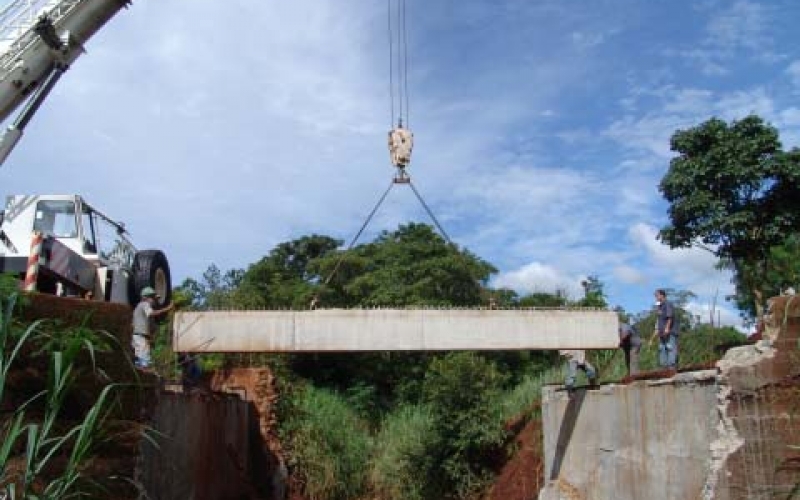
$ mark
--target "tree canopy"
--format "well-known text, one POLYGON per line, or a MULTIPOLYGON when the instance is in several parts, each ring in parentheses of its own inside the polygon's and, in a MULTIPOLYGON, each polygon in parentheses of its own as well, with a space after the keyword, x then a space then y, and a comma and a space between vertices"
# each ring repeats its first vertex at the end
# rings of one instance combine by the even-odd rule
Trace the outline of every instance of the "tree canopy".
POLYGON ((394 231, 381 233, 375 241, 344 251, 330 252, 310 264, 319 276, 331 277, 329 283, 320 289, 320 301, 326 306, 408 306, 417 305, 458 306, 477 306, 486 300, 485 288, 490 277, 497 270, 492 265, 468 251, 447 242, 426 224, 411 223, 400 227, 394 231))
POLYGON ((763 285, 769 270, 771 249, 784 243, 789 235, 796 233, 800 216, 800 155, 796 150, 787 153, 782 150, 777 130, 756 116, 749 116, 741 120, 728 123, 715 118, 689 129, 677 131, 671 138, 671 149, 677 153, 658 188, 669 204, 668 213, 670 221, 659 233, 659 238, 673 248, 700 245, 713 253, 734 270, 737 285, 753 297, 757 309, 764 301, 763 285))

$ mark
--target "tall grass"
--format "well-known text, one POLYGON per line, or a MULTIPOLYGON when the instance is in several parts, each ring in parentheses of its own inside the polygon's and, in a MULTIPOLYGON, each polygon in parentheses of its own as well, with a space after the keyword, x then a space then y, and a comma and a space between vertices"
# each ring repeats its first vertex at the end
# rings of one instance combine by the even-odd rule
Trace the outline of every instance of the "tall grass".
POLYGON ((432 447, 437 441, 434 416, 427 406, 403 406, 386 416, 375 439, 374 454, 372 458, 369 478, 372 490, 377 499, 386 500, 422 500, 429 497, 426 492, 432 470, 432 447))
POLYGON ((84 496, 83 469, 91 457, 95 446, 102 437, 102 426, 114 386, 109 384, 99 394, 80 422, 67 427, 61 419, 66 396, 73 388, 78 370, 75 363, 76 355, 84 349, 94 362, 95 346, 92 342, 93 337, 84 330, 77 330, 78 334, 75 338, 54 338, 41 330, 42 322, 37 321, 21 329, 14 325, 12 318, 17 298, 16 292, 0 298, 0 403, 4 398, 12 367, 25 362, 28 356, 39 355, 48 349, 49 365, 48 379, 45 389, 35 394, 0 421, 0 497, 7 499, 30 499, 53 500, 84 496))
MULTIPOLYGON (((726 348, 746 343, 746 337, 732 327, 713 328, 709 325, 699 325, 692 330, 682 333, 679 338, 679 349, 678 368, 683 368, 705 365, 722 357, 726 348)), ((624 354, 620 348, 615 350, 593 351, 589 353, 589 359, 598 369, 601 381, 607 382, 619 380, 628 374, 624 359, 624 354)), ((645 336, 642 340, 639 362, 639 368, 640 372, 660 369, 658 358, 658 339, 645 336)))
POLYGON ((308 385, 296 395, 292 421, 285 430, 291 435, 293 464, 302 474, 305 481, 305 493, 312 500, 341 500, 357 498, 366 491, 368 465, 372 444, 367 425, 348 404, 343 397, 331 391, 308 385))
POLYGON ((544 371, 539 373, 526 375, 517 385, 500 395, 497 402, 498 414, 498 425, 501 426, 517 418, 527 418, 537 411, 536 403, 541 400, 541 392, 543 386, 559 380, 563 381, 562 367, 557 365, 551 367, 544 371))

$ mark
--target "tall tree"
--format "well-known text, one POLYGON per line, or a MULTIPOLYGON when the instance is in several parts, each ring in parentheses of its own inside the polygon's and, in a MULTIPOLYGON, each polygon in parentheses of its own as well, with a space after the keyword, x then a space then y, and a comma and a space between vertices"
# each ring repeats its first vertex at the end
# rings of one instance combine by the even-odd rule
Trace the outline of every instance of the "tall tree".
POLYGON ((492 265, 468 251, 447 242, 426 224, 411 223, 399 227, 396 231, 383 233, 373 242, 355 247, 351 250, 330 254, 316 260, 312 266, 320 276, 330 277, 329 285, 323 288, 321 297, 324 305, 351 306, 406 306, 411 305, 472 306, 482 304, 486 297, 485 288, 489 278, 496 270, 492 265))
POLYGON ((190 278, 185 279, 175 291, 187 305, 195 309, 218 309, 236 307, 233 297, 242 280, 244 271, 240 269, 231 269, 223 273, 215 264, 211 264, 203 274, 200 281, 190 278))
POLYGON ((715 118, 693 128, 678 131, 671 137, 671 149, 679 154, 671 161, 669 170, 658 187, 669 205, 668 214, 671 222, 660 230, 659 238, 673 248, 698 245, 712 252, 734 270, 737 283, 752 296, 757 314, 761 314, 765 298, 763 285, 769 268, 770 249, 783 243, 788 235, 796 231, 800 215, 798 198, 800 193, 800 155, 795 151, 783 153, 777 130, 756 116, 749 116, 741 120, 728 123, 715 118))
POLYGON ((308 307, 315 292, 316 286, 321 277, 310 263, 332 252, 340 245, 342 241, 326 236, 314 234, 279 244, 266 256, 249 267, 242 277, 241 286, 238 292, 242 301, 251 307, 286 308, 296 308, 300 309, 308 307))
POLYGON ((584 297, 576 302, 575 305, 583 307, 591 307, 604 308, 608 307, 604 289, 604 284, 597 275, 591 275, 584 279, 581 283, 584 289, 584 297))

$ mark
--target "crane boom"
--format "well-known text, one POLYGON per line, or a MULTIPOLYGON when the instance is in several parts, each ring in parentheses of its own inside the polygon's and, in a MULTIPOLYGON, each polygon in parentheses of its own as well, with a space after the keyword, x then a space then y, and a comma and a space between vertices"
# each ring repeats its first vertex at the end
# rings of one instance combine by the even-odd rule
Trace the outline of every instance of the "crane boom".
POLYGON ((41 104, 60 76, 84 51, 84 44, 120 10, 129 4, 131 0, 14 0, 0 12, 0 121, 4 121, 25 101, 30 100, 20 115, 8 128, 0 140, 0 164, 4 161, 22 134, 25 126, 41 104))

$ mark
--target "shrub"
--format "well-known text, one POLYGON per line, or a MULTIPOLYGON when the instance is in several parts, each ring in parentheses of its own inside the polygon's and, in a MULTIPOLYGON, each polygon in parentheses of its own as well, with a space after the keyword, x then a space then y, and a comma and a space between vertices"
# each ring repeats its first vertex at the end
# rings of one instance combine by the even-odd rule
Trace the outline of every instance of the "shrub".
POLYGON ((492 467, 501 451, 507 433, 497 425, 499 410, 496 404, 506 377, 498 371, 495 365, 482 357, 470 352, 450 353, 432 362, 425 376, 422 389, 424 401, 429 404, 432 411, 438 442, 434 443, 434 470, 440 482, 436 487, 441 496, 463 498, 483 490, 491 477, 492 467))
POLYGON ((344 398, 334 392, 309 385, 297 393, 292 410, 293 416, 283 431, 290 436, 291 465, 296 466, 305 478, 305 493, 312 500, 341 500, 359 497, 366 489, 367 466, 371 449, 371 442, 366 425, 348 405, 344 398))
POLYGON ((375 453, 371 461, 370 482, 373 490, 377 497, 384 500, 421 500, 429 497, 428 491, 431 480, 433 447, 437 441, 434 418, 430 408, 423 406, 403 406, 391 413, 385 418, 381 429, 375 439, 375 453))

